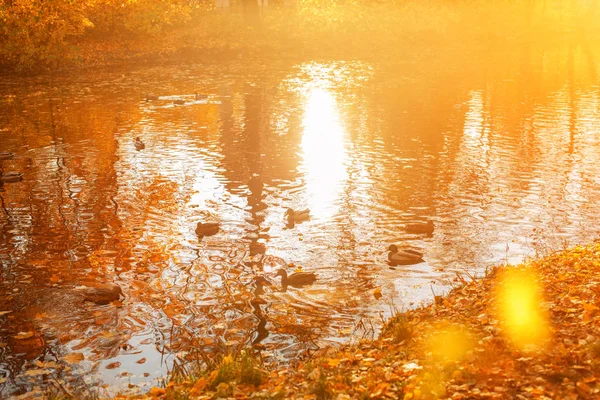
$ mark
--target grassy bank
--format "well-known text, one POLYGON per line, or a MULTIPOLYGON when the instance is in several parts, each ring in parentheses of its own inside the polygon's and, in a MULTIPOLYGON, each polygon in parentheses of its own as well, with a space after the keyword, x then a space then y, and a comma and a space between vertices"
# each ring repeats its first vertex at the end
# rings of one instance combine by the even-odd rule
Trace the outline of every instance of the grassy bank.
POLYGON ((284 7, 271 6, 261 11, 260 24, 248 27, 240 4, 222 12, 212 8, 213 1, 185 0, 167 2, 156 0, 139 0, 122 4, 110 1, 96 1, 72 2, 60 0, 51 8, 33 3, 29 7, 19 6, 20 2, 13 2, 0 8, 0 64, 10 71, 27 72, 89 66, 147 62, 151 63, 193 61, 254 55, 264 57, 341 58, 388 58, 403 59, 406 51, 417 52, 433 46, 451 46, 466 49, 506 46, 525 40, 556 41, 573 34, 594 38, 599 28, 596 16, 599 12, 591 5, 574 5, 556 1, 515 2, 511 1, 396 1, 364 2, 348 0, 333 0, 327 1, 301 0, 284 7))
POLYGON ((346 399, 391 398, 418 399, 443 398, 461 399, 596 398, 600 397, 600 244, 583 247, 578 247, 517 266, 504 266, 492 269, 481 279, 461 279, 462 283, 445 297, 438 297, 433 304, 398 315, 388 323, 378 340, 366 341, 340 349, 325 350, 318 356, 279 369, 265 370, 251 353, 225 358, 208 370, 176 376, 166 387, 152 389, 144 398, 184 399, 188 398, 211 399, 215 398, 304 399, 346 399))

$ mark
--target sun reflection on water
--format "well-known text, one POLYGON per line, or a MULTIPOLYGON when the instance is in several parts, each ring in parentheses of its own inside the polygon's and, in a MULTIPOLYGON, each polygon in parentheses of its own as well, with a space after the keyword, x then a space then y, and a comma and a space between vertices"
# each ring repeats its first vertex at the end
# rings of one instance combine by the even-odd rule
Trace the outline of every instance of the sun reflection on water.
POLYGON ((302 139, 303 163, 301 168, 305 171, 307 202, 313 216, 317 218, 328 218, 333 216, 336 210, 335 203, 342 189, 342 184, 347 178, 347 173, 345 165, 347 154, 344 142, 345 132, 340 121, 337 102, 332 93, 321 87, 317 86, 309 89, 303 120, 303 134, 302 139))

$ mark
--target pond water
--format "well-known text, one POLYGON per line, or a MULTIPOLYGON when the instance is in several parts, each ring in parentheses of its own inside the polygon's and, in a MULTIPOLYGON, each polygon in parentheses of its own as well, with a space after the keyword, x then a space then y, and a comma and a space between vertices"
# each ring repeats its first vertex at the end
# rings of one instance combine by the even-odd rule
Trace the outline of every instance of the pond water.
POLYGON ((465 58, 446 52, 403 61, 243 62, 123 69, 21 79, 5 77, 0 82, 0 151, 16 154, 12 160, 0 161, 3 172, 23 172, 23 181, 0 185, 0 395, 25 393, 37 385, 66 384, 85 388, 104 384, 103 394, 147 389, 173 368, 188 367, 208 356, 254 346, 270 362, 285 362, 328 345, 376 335, 382 320, 399 310, 432 300, 433 294, 445 293, 460 276, 480 275, 488 266, 521 260, 574 244, 590 242, 600 235, 600 91, 595 48, 579 43, 551 48, 526 47, 465 58), (96 305, 76 295, 81 285, 117 283, 125 295, 120 304, 96 305), (282 267, 317 273, 317 283, 283 292, 275 272, 282 267), (389 266, 386 248, 393 243, 422 250, 424 262, 406 266, 389 266), (310 209, 310 220, 289 227, 283 213, 287 208, 310 209), (194 230, 198 222, 220 221, 220 233, 199 239, 194 230), (433 235, 408 233, 406 224, 434 221, 433 235), (273 282, 261 295, 253 280, 262 274, 273 282), (156 100, 144 101, 147 94, 161 96, 156 100), (173 99, 186 99, 186 104, 174 105, 173 99), (209 95, 195 101, 194 92, 209 95), (146 145, 136 149, 136 136, 146 145))

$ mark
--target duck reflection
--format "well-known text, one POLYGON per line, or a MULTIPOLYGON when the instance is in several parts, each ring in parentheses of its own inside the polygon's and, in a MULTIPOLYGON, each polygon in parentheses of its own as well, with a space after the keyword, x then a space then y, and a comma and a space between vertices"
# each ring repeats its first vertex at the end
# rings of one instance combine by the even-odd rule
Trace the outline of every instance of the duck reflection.
POLYGON ((258 324, 254 330, 252 342, 252 347, 257 347, 263 340, 269 336, 269 332, 266 327, 268 321, 260 306, 268 303, 261 297, 264 293, 264 285, 271 285, 271 282, 267 280, 264 276, 257 276, 255 279, 255 288, 254 295, 251 301, 251 304, 253 309, 253 313, 258 320, 258 324))

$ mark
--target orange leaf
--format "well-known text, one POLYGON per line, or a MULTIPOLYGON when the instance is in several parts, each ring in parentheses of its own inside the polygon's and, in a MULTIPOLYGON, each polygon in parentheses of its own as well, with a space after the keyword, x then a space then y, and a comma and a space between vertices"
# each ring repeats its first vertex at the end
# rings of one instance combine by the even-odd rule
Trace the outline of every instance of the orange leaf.
POLYGON ((20 332, 16 335, 13 337, 16 339, 26 339, 31 337, 34 336, 34 332, 30 331, 28 332, 20 332))
POLYGON ((62 359, 66 362, 70 364, 76 364, 84 360, 84 355, 81 353, 72 353, 63 357, 62 359))

